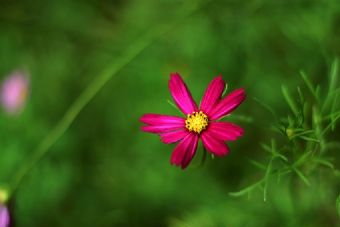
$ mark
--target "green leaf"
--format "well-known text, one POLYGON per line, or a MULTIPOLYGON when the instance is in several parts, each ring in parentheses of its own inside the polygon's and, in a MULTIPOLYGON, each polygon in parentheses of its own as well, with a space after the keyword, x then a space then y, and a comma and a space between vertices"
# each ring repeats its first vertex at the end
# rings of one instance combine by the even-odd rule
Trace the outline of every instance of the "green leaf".
POLYGON ((228 193, 230 196, 237 197, 243 196, 247 194, 249 195, 249 193, 255 189, 260 187, 264 180, 265 179, 263 179, 259 181, 239 191, 235 192, 230 192, 228 193))
POLYGON ((266 166, 263 164, 254 160, 249 160, 250 163, 256 167, 262 170, 266 170, 266 166))
POLYGON ((319 97, 321 96, 319 96, 321 88, 321 87, 322 86, 318 85, 316 87, 316 96, 319 97))
POLYGON ((296 168, 294 168, 294 170, 303 182, 308 186, 310 186, 311 185, 309 181, 305 175, 299 170, 296 168))
POLYGON ((332 64, 331 69, 330 76, 329 93, 331 93, 335 90, 337 82, 338 66, 338 59, 335 59, 332 64))
POLYGON ((336 116, 340 114, 340 111, 333 111, 331 114, 327 115, 322 119, 327 120, 328 120, 332 119, 336 116))
POLYGON ((274 110, 267 104, 259 100, 259 99, 255 97, 256 98, 252 98, 257 102, 268 111, 272 114, 275 119, 277 119, 277 117, 274 110))
POLYGON ((337 212, 340 218, 340 193, 336 200, 336 204, 337 212))
POLYGON ((303 118, 305 118, 304 113, 305 102, 304 97, 301 91, 300 87, 297 87, 297 89, 299 96, 299 103, 298 101, 299 107, 298 105, 299 109, 299 114, 297 116, 297 121, 298 127, 301 127, 303 124, 305 119, 303 118))
POLYGON ((267 199, 267 192, 269 180, 270 175, 272 167, 273 157, 269 162, 267 168, 264 178, 265 179, 264 181, 263 196, 264 201, 268 200, 267 199))
MULTIPOLYGON (((336 93, 334 96, 333 102, 331 108, 331 113, 334 113, 337 105, 338 104, 337 100, 338 100, 339 93, 336 93)), ((336 130, 335 129, 335 124, 333 123, 331 127, 332 131, 336 130)), ((335 118, 333 114, 331 117, 331 121, 334 122, 335 122, 335 118)))
POLYGON ((282 155, 278 153, 274 156, 276 158, 277 157, 286 162, 288 162, 288 158, 283 155, 282 155))
POLYGON ((328 93, 324 102, 323 109, 326 109, 334 99, 335 92, 337 83, 338 65, 338 59, 335 59, 332 64, 329 76, 329 84, 328 93))
POLYGON ((302 155, 300 157, 293 165, 294 168, 299 166, 306 162, 307 160, 308 162, 308 160, 313 153, 313 151, 312 150, 308 150, 310 151, 306 152, 302 155))
POLYGON ((299 86, 298 85, 297 89, 299 96, 299 100, 301 105, 303 105, 304 101, 305 100, 302 92, 299 86))
POLYGON ((294 130, 294 134, 297 133, 303 132, 307 130, 303 128, 297 128, 295 129, 294 130))
POLYGON ((296 117, 298 114, 298 108, 294 100, 290 94, 289 93, 287 89, 283 84, 281 87, 282 93, 287 103, 291 109, 291 110, 294 114, 296 117))
POLYGON ((224 97, 228 89, 228 85, 226 82, 225 87, 223 91, 222 96, 223 97, 224 97))
POLYGON ((280 183, 281 177, 282 177, 292 172, 292 169, 288 167, 280 169, 277 170, 277 183, 280 183))
POLYGON ((320 140, 310 137, 304 136, 300 136, 299 138, 303 139, 303 140, 311 142, 320 143, 320 140))
POLYGON ((293 133, 293 135, 289 138, 292 139, 298 137, 300 137, 306 135, 311 134, 315 132, 314 130, 307 130, 297 133, 293 133))
POLYGON ((323 165, 332 169, 334 169, 334 165, 329 161, 324 159, 314 159, 313 161, 319 164, 323 165))
POLYGON ((300 71, 300 74, 306 85, 314 97, 317 101, 319 100, 318 95, 317 89, 314 89, 312 82, 310 80, 306 74, 302 71, 300 71))
POLYGON ((284 162, 288 162, 288 161, 287 157, 286 157, 278 152, 276 149, 276 144, 274 139, 272 139, 271 142, 271 146, 262 143, 261 146, 263 149, 271 154, 272 154, 272 158, 278 158, 284 161, 284 162))
POLYGON ((181 113, 182 116, 183 114, 179 109, 173 102, 168 99, 167 98, 167 103, 171 105, 173 107, 179 112, 181 113))
POLYGON ((272 151, 271 147, 266 144, 262 143, 261 146, 264 150, 270 153, 272 153, 272 151))
POLYGON ((337 112, 334 117, 332 121, 331 119, 331 121, 325 128, 322 133, 323 136, 336 122, 340 117, 340 112, 337 112))

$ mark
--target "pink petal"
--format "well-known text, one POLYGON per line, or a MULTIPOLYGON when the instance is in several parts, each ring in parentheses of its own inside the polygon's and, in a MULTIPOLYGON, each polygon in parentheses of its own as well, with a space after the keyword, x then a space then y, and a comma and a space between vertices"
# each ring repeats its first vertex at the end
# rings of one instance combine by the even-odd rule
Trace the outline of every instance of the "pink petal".
POLYGON ((197 111, 197 106, 186 86, 181 77, 178 73, 172 73, 169 82, 169 88, 172 96, 176 104, 179 108, 184 114, 191 114, 192 112, 197 111))
POLYGON ((9 212, 7 207, 0 204, 0 227, 8 227, 10 223, 10 217, 9 212))
POLYGON ((225 83, 222 78, 222 76, 218 76, 213 80, 211 82, 208 86, 206 90, 201 103, 200 108, 203 112, 209 116, 209 115, 211 111, 214 106, 219 100, 220 99, 225 87, 225 83))
POLYGON ((187 167, 190 163, 194 156, 196 152, 198 144, 199 136, 195 136, 195 140, 192 144, 193 146, 189 148, 182 162, 181 168, 183 169, 187 168, 187 167))
POLYGON ((185 119, 180 117, 172 116, 157 114, 144 114, 140 119, 140 121, 146 124, 153 125, 182 125, 180 126, 184 125, 185 119))
POLYGON ((182 169, 185 169, 188 165, 192 159, 196 151, 198 143, 198 139, 199 137, 198 135, 193 133, 189 133, 175 148, 172 154, 171 159, 171 164, 182 167, 182 169))
POLYGON ((168 124, 170 125, 150 125, 142 126, 141 129, 142 131, 151 133, 155 133, 159 134, 160 133, 164 133, 174 131, 181 129, 185 127, 184 124, 179 126, 180 125, 174 125, 168 124))
POLYGON ((203 146, 210 152, 217 156, 222 156, 226 155, 229 151, 229 149, 227 145, 225 144, 223 140, 217 139, 218 138, 214 137, 214 134, 210 133, 208 132, 210 131, 204 131, 201 135, 202 143, 203 141, 203 146))
POLYGON ((0 100, 1 104, 6 111, 8 113, 12 115, 18 113, 22 110, 26 103, 29 91, 29 84, 28 75, 26 72, 22 71, 15 71, 6 78, 2 85, 2 87, 0 91, 0 100))
POLYGON ((167 132, 174 131, 185 128, 185 119, 180 117, 164 115, 156 114, 144 114, 140 119, 140 121, 144 123, 150 125, 142 126, 142 131, 153 133, 163 133, 167 132))
POLYGON ((215 137, 218 139, 225 141, 230 141, 235 140, 239 137, 243 135, 244 131, 242 128, 237 125, 227 122, 210 122, 207 131, 210 133, 214 134, 214 138, 215 137))
POLYGON ((235 90, 228 95, 219 102, 211 111, 209 118, 209 120, 215 120, 220 118, 230 113, 235 109, 245 100, 246 96, 244 89, 240 88, 242 89, 239 89, 235 90))
POLYGON ((160 134, 162 142, 167 144, 172 143, 174 143, 182 139, 187 136, 190 132, 189 132, 185 129, 181 129, 183 130, 173 131, 169 132, 160 134))

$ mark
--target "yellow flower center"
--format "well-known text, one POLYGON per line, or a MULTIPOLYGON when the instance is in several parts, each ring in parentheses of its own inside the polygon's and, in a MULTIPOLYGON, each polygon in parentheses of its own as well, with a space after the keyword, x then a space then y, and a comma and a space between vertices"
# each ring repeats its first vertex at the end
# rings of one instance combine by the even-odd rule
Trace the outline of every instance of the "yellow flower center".
POLYGON ((191 132, 200 133, 207 128, 208 124, 208 117, 201 111, 197 112, 193 112, 192 114, 188 114, 185 123, 187 129, 191 132))

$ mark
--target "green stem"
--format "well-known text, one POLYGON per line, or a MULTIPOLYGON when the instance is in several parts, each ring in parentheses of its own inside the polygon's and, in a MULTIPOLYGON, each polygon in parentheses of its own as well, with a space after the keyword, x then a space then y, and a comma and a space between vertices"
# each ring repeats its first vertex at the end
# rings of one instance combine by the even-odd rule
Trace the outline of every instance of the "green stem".
MULTIPOLYGON (((11 193, 15 192, 23 179, 29 172, 46 154, 53 145, 67 130, 82 110, 107 83, 109 80, 134 59, 144 50, 150 45, 167 33, 185 18, 181 18, 181 19, 170 25, 164 26, 154 29, 149 33, 142 37, 127 49, 121 57, 113 61, 111 65, 107 68, 97 77, 93 81, 80 95, 74 102, 66 112, 62 118, 52 130, 40 143, 33 152, 28 161, 18 169, 11 181, 10 186, 11 193)), ((193 10, 185 17, 186 18, 202 7, 193 10)))
POLYGON ((15 175, 11 184, 11 190, 16 190, 16 189, 24 177, 47 152, 52 146, 67 130, 74 121, 81 111, 93 98, 115 74, 130 62, 150 44, 152 39, 147 36, 136 42, 122 57, 118 59, 109 67, 105 70, 97 77, 90 84, 80 95, 74 102, 66 112, 62 118, 47 136, 41 142, 25 164, 18 171, 15 175))
MULTIPOLYGON (((318 106, 314 106, 312 109, 313 113, 312 111, 313 116, 312 116, 314 124, 315 130, 315 134, 320 143, 319 142, 320 149, 320 153, 323 154, 325 149, 324 150, 326 142, 324 137, 323 130, 324 130, 322 124, 322 119, 320 111, 320 109, 318 106)), ((316 146, 318 146, 317 144, 316 146)))

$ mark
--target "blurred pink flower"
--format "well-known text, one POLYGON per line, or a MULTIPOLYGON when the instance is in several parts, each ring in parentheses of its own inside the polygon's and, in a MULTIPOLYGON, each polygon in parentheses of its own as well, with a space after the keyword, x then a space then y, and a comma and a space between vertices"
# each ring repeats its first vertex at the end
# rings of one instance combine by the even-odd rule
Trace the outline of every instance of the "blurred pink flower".
POLYGON ((24 106, 26 102, 28 94, 29 84, 27 73, 23 71, 16 71, 12 73, 4 80, 1 90, 1 94, 0 100, 1 104, 7 113, 11 114, 15 114, 20 112, 24 106))
POLYGON ((206 90, 199 108, 197 106, 180 75, 177 73, 172 73, 169 83, 169 88, 172 96, 177 106, 188 117, 184 118, 180 117, 156 114, 146 114, 142 116, 140 120, 147 125, 142 126, 142 131, 158 134, 160 135, 162 142, 167 144, 172 143, 179 142, 172 153, 171 160, 171 164, 182 167, 183 170, 189 165, 196 152, 199 139, 201 139, 204 147, 211 153, 217 156, 224 156, 230 151, 225 141, 232 141, 243 135, 244 132, 242 128, 232 123, 226 122, 218 122, 219 119, 229 114, 234 110, 244 101, 246 97, 244 89, 239 89, 235 90, 225 97, 221 97, 225 88, 225 83, 221 76, 216 77, 209 85, 206 90))
POLYGON ((8 227, 10 223, 10 217, 8 209, 6 206, 0 204, 0 227, 8 227))

